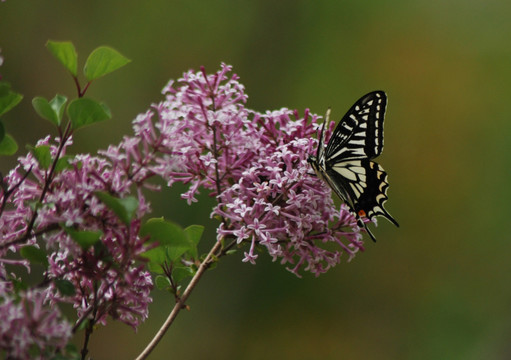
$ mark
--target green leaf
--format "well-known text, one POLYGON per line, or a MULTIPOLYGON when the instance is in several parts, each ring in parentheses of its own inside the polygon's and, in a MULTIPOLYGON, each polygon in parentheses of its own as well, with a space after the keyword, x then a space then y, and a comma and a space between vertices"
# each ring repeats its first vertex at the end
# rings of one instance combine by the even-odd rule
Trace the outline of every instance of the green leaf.
POLYGON ((52 108, 50 104, 45 98, 41 97, 36 97, 32 100, 32 104, 34 108, 38 115, 44 119, 48 120, 57 126, 59 125, 59 121, 57 115, 53 109, 52 108))
POLYGON ((51 53, 70 71, 73 76, 77 77, 77 54, 74 46, 71 42, 67 41, 61 42, 52 41, 48 41, 46 46, 51 53))
POLYGON ((173 280, 177 283, 179 283, 184 279, 188 277, 192 277, 195 273, 195 272, 192 268, 183 266, 175 266, 172 272, 172 276, 173 280))
POLYGON ((21 279, 13 276, 8 276, 8 279, 13 286, 14 293, 19 293, 20 291, 24 291, 28 289, 28 287, 29 287, 27 283, 21 279))
POLYGON ((38 115, 47 120, 53 123, 54 125, 59 126, 61 123, 65 107, 64 106, 68 99, 64 95, 57 94, 52 100, 48 102, 45 98, 41 97, 36 97, 32 100, 32 104, 38 115))
POLYGON ((139 233, 140 237, 150 236, 150 241, 152 242, 157 241, 161 245, 168 245, 172 244, 172 239, 176 238, 180 238, 184 237, 183 229, 179 225, 169 221, 167 221, 162 218, 151 218, 145 223, 141 226, 139 233))
POLYGON ((87 318, 81 322, 77 329, 77 333, 78 332, 85 330, 90 324, 90 321, 92 321, 88 318, 87 318))
POLYGON ((73 167, 70 162, 71 159, 73 159, 73 156, 68 155, 64 155, 57 160, 57 163, 55 167, 55 172, 58 173, 66 169, 72 169, 73 167))
POLYGON ((18 146, 16 142, 12 136, 8 134, 5 134, 5 135, 1 142, 0 143, 0 155, 11 155, 15 154, 18 149, 18 146))
POLYGON ((103 234, 101 230, 95 231, 75 230, 75 229, 68 227, 63 228, 70 236, 74 241, 80 245, 83 250, 87 250, 98 242, 103 234))
POLYGON ((158 247, 148 250, 141 254, 141 256, 149 260, 148 268, 151 272, 159 274, 163 274, 164 273, 163 269, 161 265, 165 263, 166 257, 165 248, 159 245, 158 247))
POLYGON ((44 251, 37 247, 32 245, 28 245, 23 247, 20 251, 20 255, 31 262, 41 264, 45 266, 48 266, 48 262, 46 253, 44 251))
MULTIPOLYGON (((78 350, 77 346, 74 344, 69 343, 65 345, 64 359, 67 360, 80 360, 82 359, 81 355, 78 350)), ((88 321, 83 321, 80 325, 76 332, 79 332, 87 327, 81 328, 82 323, 88 324, 88 321)))
POLYGON ((200 225, 189 225, 184 231, 188 239, 193 246, 189 252, 190 256, 196 259, 198 258, 197 246, 201 238, 204 231, 204 226, 200 225))
POLYGON ((67 97, 63 95, 58 94, 50 101, 50 105, 54 111, 57 115, 58 123, 60 125, 62 119, 64 114, 65 106, 64 106, 67 101, 67 97))
POLYGON ((171 285, 170 281, 167 276, 162 275, 158 275, 155 279, 155 283, 156 287, 160 290, 165 290, 172 286, 171 285))
POLYGON ((154 218, 147 221, 141 228, 139 234, 142 236, 150 235, 150 241, 158 241, 159 245, 166 245, 166 252, 168 260, 174 262, 178 259, 185 253, 193 250, 194 245, 189 240, 185 233, 179 225, 166 221, 162 218, 154 218))
POLYGON ((167 248, 167 256, 170 261, 174 262, 178 260, 181 256, 191 250, 191 248, 190 244, 187 240, 183 239, 172 239, 173 243, 172 245, 168 245, 167 248))
POLYGON ((105 75, 122 67, 131 61, 114 49, 106 46, 97 47, 89 56, 84 67, 84 73, 88 81, 91 81, 105 75))
POLYGON ((38 162, 41 168, 46 170, 50 167, 52 160, 50 150, 50 146, 48 145, 41 145, 34 148, 31 148, 30 150, 38 162))
POLYGON ((134 197, 130 196, 125 198, 118 198, 111 195, 105 192, 95 192, 95 195, 110 209, 115 213, 124 224, 129 225, 131 221, 134 217, 138 208, 138 200, 134 197))
POLYGON ((23 96, 17 93, 10 90, 10 85, 5 82, 0 82, 0 116, 4 114, 10 110, 15 106, 22 100, 23 96))
POLYGON ((84 126, 92 124, 97 122, 106 120, 111 118, 111 114, 110 111, 106 105, 98 102, 89 98, 79 98, 70 102, 70 103, 67 109, 67 114, 71 122, 72 128, 75 130, 84 126))
POLYGON ((150 272, 157 274, 163 274, 165 273, 162 267, 162 263, 160 262, 152 261, 148 263, 148 268, 150 272))
POLYGON ((67 280, 63 279, 56 279, 55 278, 54 283, 61 294, 65 296, 70 296, 74 295, 76 291, 74 286, 73 283, 67 280))

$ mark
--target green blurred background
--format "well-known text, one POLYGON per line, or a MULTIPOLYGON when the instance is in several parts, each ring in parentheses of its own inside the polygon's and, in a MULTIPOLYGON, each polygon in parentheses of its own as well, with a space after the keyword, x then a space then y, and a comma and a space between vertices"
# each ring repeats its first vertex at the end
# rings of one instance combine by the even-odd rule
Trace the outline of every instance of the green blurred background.
MULTIPOLYGON (((402 226, 398 229, 382 219, 375 232, 378 243, 367 242, 366 251, 317 278, 307 275, 300 280, 262 253, 256 266, 241 263, 241 253, 222 260, 217 268, 206 274, 188 302, 192 310, 183 312, 149 359, 511 359, 511 240, 508 232, 511 169, 511 1, 308 1, 286 0, 242 1, 129 1, 9 0, 0 4, 0 45, 5 61, 0 71, 26 99, 5 117, 6 129, 15 136, 22 148, 53 131, 47 122, 38 119, 29 102, 36 94, 51 98, 58 92, 74 97, 76 91, 70 78, 44 47, 48 39, 74 41, 82 61, 98 45, 109 44, 134 61, 126 67, 92 84, 88 95, 107 101, 115 118, 84 130, 75 137, 74 152, 97 151, 131 133, 130 121, 161 98, 160 91, 170 78, 177 78, 186 70, 204 65, 209 73, 217 70, 221 61, 233 65, 249 96, 248 107, 260 111, 285 107, 323 114, 330 105, 337 120, 366 91, 385 89, 389 97, 385 131, 386 150, 378 161, 387 169, 391 184, 387 208, 402 226)), ((90 351, 94 359, 132 359, 152 337, 168 313, 172 302, 168 295, 156 292, 149 319, 135 334, 131 328, 114 322, 94 334, 90 351)), ((206 241, 213 241, 215 223, 208 219, 212 201, 207 198, 189 208, 178 195, 184 188, 177 187, 152 197, 154 212, 185 225, 197 223, 209 226, 206 241)), ((15 157, 1 159, 0 168, 4 174, 15 162, 15 157)))

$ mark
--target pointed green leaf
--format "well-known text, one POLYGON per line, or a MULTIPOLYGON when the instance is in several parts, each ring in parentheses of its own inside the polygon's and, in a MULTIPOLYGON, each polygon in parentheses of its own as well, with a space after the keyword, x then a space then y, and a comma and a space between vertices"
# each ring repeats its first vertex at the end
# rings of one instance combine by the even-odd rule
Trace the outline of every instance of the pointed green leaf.
POLYGON ((162 265, 164 261, 163 259, 163 262, 151 261, 149 262, 147 266, 149 271, 156 274, 163 274, 165 273, 162 267, 162 265))
POLYGON ((184 279, 188 277, 192 277, 195 273, 195 272, 192 268, 185 266, 175 266, 172 272, 172 277, 175 282, 175 283, 179 283, 184 279))
POLYGON ((18 293, 19 291, 23 291, 27 290, 29 286, 28 285, 26 281, 23 281, 23 280, 13 276, 8 276, 8 278, 9 282, 13 285, 13 289, 15 293, 18 293))
POLYGON ((172 286, 171 285, 170 281, 167 276, 162 275, 158 275, 155 279, 155 283, 156 287, 160 290, 165 290, 172 286))
POLYGON ((17 93, 10 90, 10 85, 5 82, 0 82, 0 116, 4 114, 10 110, 15 106, 22 100, 23 96, 17 93))
POLYGON ((32 104, 34 108, 38 115, 47 120, 53 123, 54 125, 59 126, 61 123, 65 107, 64 106, 67 100, 65 96, 58 94, 50 101, 49 101, 42 97, 36 97, 32 100, 32 104))
POLYGON ((75 230, 75 229, 68 227, 63 228, 70 236, 74 241, 80 245, 83 250, 87 250, 98 242, 103 234, 101 230, 95 231, 75 230))
POLYGON ((105 192, 95 192, 95 195, 110 209, 115 213, 124 224, 129 225, 131 221, 134 217, 138 208, 138 200, 134 197, 130 196, 125 198, 118 198, 111 195, 105 192))
POLYGON ((41 168, 46 170, 50 167, 52 160, 50 150, 50 146, 48 145, 41 145, 34 148, 31 148, 30 150, 38 162, 41 168))
POLYGON ((101 121, 106 120, 111 118, 111 114, 109 109, 105 105, 98 102, 94 100, 87 98, 79 98, 70 102, 70 103, 67 109, 67 114, 71 122, 72 128, 75 130, 84 126, 92 124, 101 121))
POLYGON ((65 106, 64 106, 67 101, 67 97, 63 95, 58 94, 50 101, 50 105, 56 114, 57 116, 59 126, 62 120, 65 108, 65 106))
POLYGON ((72 169, 73 167, 70 162, 71 159, 73 159, 73 156, 68 155, 64 155, 59 158, 55 167, 55 172, 58 173, 66 169, 72 169))
POLYGON ((32 245, 27 245, 29 246, 24 246, 20 251, 20 255, 31 262, 41 264, 45 266, 48 266, 48 262, 46 253, 44 251, 37 247, 32 245))
POLYGON ((182 238, 184 236, 183 229, 179 225, 169 221, 167 221, 162 218, 151 218, 145 223, 141 226, 139 233, 140 237, 150 236, 150 241, 152 242, 157 241, 161 245, 168 245, 172 244, 172 239, 178 238, 182 238))
POLYGON ((171 262, 175 262, 180 259, 181 256, 191 250, 191 246, 187 239, 185 238, 174 238, 176 239, 172 239, 173 244, 169 245, 166 246, 166 249, 167 257, 171 262))
POLYGON ((204 226, 198 225, 192 225, 187 227, 184 231, 188 239, 193 246, 190 250, 189 252, 190 256, 196 259, 198 258, 197 246, 201 238, 204 231, 204 226))
POLYGON ((97 47, 89 56, 84 67, 84 73, 88 81, 91 81, 107 74, 118 69, 131 61, 114 49, 106 46, 97 47))
POLYGON ((55 285, 61 294, 65 296, 72 296, 74 295, 76 291, 74 286, 73 283, 68 280, 62 279, 55 279, 54 282, 55 285))
POLYGON ((68 98, 63 95, 57 94, 54 98, 50 100, 50 104, 52 109, 54 110, 57 115, 57 117, 59 120, 59 125, 62 121, 62 117, 64 116, 64 111, 67 100, 67 99, 68 98))
POLYGON ((74 46, 71 42, 67 41, 61 42, 52 41, 48 41, 46 46, 51 53, 70 71, 73 76, 77 77, 77 54, 74 46))
POLYGON ((11 155, 15 154, 18 149, 18 146, 16 142, 12 136, 8 134, 6 134, 0 143, 0 155, 11 155))
POLYGON ((163 274, 164 273, 163 269, 161 265, 165 263, 166 258, 165 247, 159 246, 148 250, 141 254, 142 257, 149 260, 148 267, 151 272, 159 274, 163 274))
POLYGON ((150 241, 158 241, 159 245, 166 245, 166 254, 169 261, 173 262, 180 258, 185 252, 193 250, 194 245, 189 240, 180 226, 171 222, 166 221, 162 218, 154 218, 147 221, 141 228, 139 234, 142 236, 150 235, 150 241))
POLYGON ((48 120, 53 123, 53 124, 58 126, 59 125, 59 121, 57 115, 53 109, 50 104, 45 98, 41 97, 36 97, 32 100, 32 104, 34 108, 38 115, 44 119, 48 120))
MULTIPOLYGON (((77 329, 77 333, 78 332, 85 330, 90 324, 91 320, 88 318, 87 318, 81 322, 77 329)), ((78 358, 81 359, 81 358, 82 357, 78 358)))

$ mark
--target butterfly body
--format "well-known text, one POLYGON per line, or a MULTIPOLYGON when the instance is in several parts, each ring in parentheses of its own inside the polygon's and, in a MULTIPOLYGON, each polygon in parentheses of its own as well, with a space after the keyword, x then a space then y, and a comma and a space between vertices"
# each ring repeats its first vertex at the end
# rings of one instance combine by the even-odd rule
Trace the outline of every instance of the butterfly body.
POLYGON ((359 99, 344 116, 335 129, 327 145, 325 147, 325 128, 329 123, 330 108, 327 112, 325 122, 322 128, 316 156, 309 156, 308 160, 318 177, 325 181, 355 215, 359 226, 364 228, 375 242, 375 236, 370 232, 362 218, 372 219, 376 216, 383 216, 397 226, 399 226, 397 222, 385 209, 383 204, 388 198, 386 194, 389 185, 387 181, 387 174, 381 166, 372 160, 381 154, 383 147, 383 124, 387 101, 386 94, 382 91, 373 91, 359 99))

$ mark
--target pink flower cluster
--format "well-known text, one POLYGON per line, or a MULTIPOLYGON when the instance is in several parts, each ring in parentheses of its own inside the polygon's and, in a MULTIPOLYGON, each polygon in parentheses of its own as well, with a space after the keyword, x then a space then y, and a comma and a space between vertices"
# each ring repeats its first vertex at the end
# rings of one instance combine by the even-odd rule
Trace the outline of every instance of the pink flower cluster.
MULTIPOLYGON (((74 295, 63 296, 53 287, 52 301, 71 302, 77 310, 78 317, 91 315, 91 309, 94 308, 94 322, 105 324, 108 315, 135 327, 148 316, 148 305, 151 301, 150 294, 152 283, 150 275, 138 258, 145 250, 143 241, 138 236, 141 218, 149 209, 143 198, 142 193, 138 190, 139 206, 135 218, 128 227, 104 204, 95 195, 96 191, 108 192, 122 198, 129 194, 134 183, 130 176, 130 168, 125 168, 118 159, 85 155, 76 155, 68 168, 56 173, 41 204, 33 206, 41 196, 49 173, 49 169, 43 169, 33 155, 30 153, 19 159, 19 165, 9 173, 5 180, 9 188, 14 190, 10 195, 2 192, 2 200, 7 196, 7 206, 0 218, 0 267, 10 260, 5 258, 8 250, 17 251, 28 245, 37 244, 36 234, 40 236, 48 255, 48 267, 45 277, 50 284, 55 280, 66 280, 72 283, 75 289, 74 295), (100 245, 83 249, 63 228, 102 232, 100 245), (37 211, 31 236, 25 236, 36 207, 37 211)), ((37 146, 49 146, 52 157, 56 156, 58 147, 48 137, 38 142, 37 146)), ((62 155, 71 143, 70 138, 63 146, 62 155)))
POLYGON ((232 67, 223 64, 219 73, 208 76, 202 68, 199 72, 188 71, 176 84, 172 81, 163 89, 168 99, 154 107, 154 111, 139 116, 134 123, 135 135, 140 139, 143 151, 133 158, 149 159, 156 151, 166 155, 154 158, 154 165, 147 165, 150 171, 166 180, 169 185, 177 181, 190 184, 189 189, 182 196, 190 204, 196 201, 195 195, 203 188, 217 198, 218 204, 213 210, 211 216, 218 216, 223 220, 217 230, 219 239, 230 238, 239 243, 249 243, 250 247, 245 253, 244 261, 255 263, 257 246, 265 247, 274 260, 280 259, 296 275, 302 269, 319 275, 338 263, 343 251, 351 258, 362 246, 362 237, 352 215, 345 208, 337 209, 331 198, 330 189, 320 180, 313 176, 306 160, 309 154, 314 153, 317 142, 314 138, 318 130, 317 117, 306 110, 304 116, 286 109, 261 114, 245 107, 247 96, 236 75, 229 76, 232 67), (327 243, 335 243, 339 247, 333 250, 327 243))

